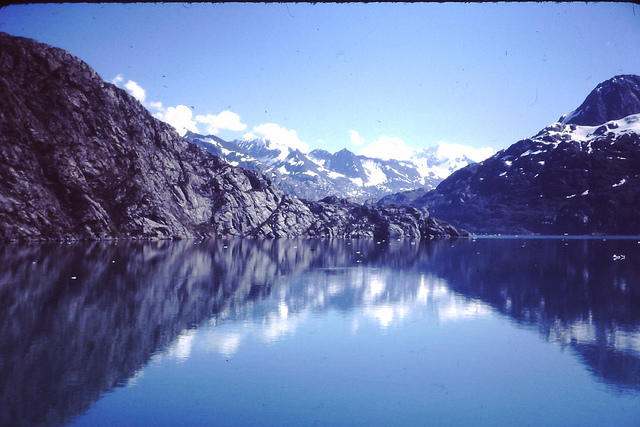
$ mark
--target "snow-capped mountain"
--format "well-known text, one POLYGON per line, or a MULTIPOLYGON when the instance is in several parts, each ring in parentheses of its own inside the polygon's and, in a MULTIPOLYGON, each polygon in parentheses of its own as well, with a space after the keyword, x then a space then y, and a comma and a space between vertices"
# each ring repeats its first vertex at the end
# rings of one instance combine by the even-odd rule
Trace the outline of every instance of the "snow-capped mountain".
POLYGON ((260 139, 226 141, 213 135, 206 136, 189 132, 185 137, 191 142, 220 157, 232 165, 258 170, 266 175, 284 191, 299 197, 316 200, 333 195, 359 202, 373 201, 388 194, 420 188, 431 189, 454 171, 482 158, 472 158, 458 150, 450 148, 458 146, 444 144, 419 151, 411 160, 385 160, 358 155, 346 149, 333 153, 319 149, 306 152, 272 141, 260 139))
POLYGON ((395 204, 409 204, 429 191, 433 189, 441 182, 455 171, 473 163, 479 162, 493 154, 495 151, 488 148, 480 149, 472 149, 471 152, 469 147, 453 144, 441 144, 418 151, 412 158, 411 161, 417 168, 419 173, 425 177, 425 185, 412 189, 390 194, 379 199, 378 204, 382 205, 395 204))
POLYGON ((435 216, 475 232, 576 234, 585 233, 640 234, 640 217, 637 213, 640 199, 640 77, 631 75, 617 76, 598 85, 578 108, 529 138, 519 141, 482 162, 468 166, 454 173, 438 185, 436 189, 407 202, 416 206, 427 207, 435 216))

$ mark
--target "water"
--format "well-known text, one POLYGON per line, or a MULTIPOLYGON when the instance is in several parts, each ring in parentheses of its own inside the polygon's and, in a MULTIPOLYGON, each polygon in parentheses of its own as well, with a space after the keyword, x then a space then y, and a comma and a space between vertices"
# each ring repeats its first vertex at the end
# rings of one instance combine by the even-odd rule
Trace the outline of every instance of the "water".
POLYGON ((481 239, 422 243, 359 241, 250 241, 89 243, 68 245, 6 245, 0 249, 0 425, 144 426, 149 425, 474 425, 640 426, 640 243, 636 240, 567 239, 481 239))

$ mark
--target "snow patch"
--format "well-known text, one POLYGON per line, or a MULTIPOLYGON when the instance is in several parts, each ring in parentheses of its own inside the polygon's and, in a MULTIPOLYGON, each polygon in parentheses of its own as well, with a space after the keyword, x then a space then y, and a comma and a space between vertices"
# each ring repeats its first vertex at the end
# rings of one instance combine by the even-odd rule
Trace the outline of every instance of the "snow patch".
POLYGON ((357 177, 359 178, 350 178, 350 179, 356 186, 363 187, 364 185, 362 178, 357 177))
POLYGON ((528 150, 527 151, 523 153, 518 157, 523 157, 527 156, 540 154, 545 152, 545 150, 538 150, 534 151, 528 150))
POLYGON ((590 143, 594 140, 601 137, 606 134, 612 133, 614 138, 623 134, 634 133, 640 133, 640 113, 630 115, 618 120, 610 121, 600 125, 592 126, 584 126, 569 124, 565 123, 572 118, 575 112, 572 112, 562 120, 547 127, 531 140, 547 145, 553 144, 555 149, 562 141, 582 142, 586 142, 585 149, 590 154, 594 151, 590 143), (546 137, 551 137, 556 141, 552 142, 543 140, 546 137), (606 131, 602 132, 602 126, 606 127, 606 131))
POLYGON ((333 171, 328 171, 327 174, 331 179, 342 178, 346 178, 346 176, 340 173, 333 171))
POLYGON ((367 181, 365 182, 365 186, 373 186, 381 184, 387 181, 387 177, 380 167, 375 161, 371 160, 365 160, 361 163, 364 169, 367 176, 367 181))

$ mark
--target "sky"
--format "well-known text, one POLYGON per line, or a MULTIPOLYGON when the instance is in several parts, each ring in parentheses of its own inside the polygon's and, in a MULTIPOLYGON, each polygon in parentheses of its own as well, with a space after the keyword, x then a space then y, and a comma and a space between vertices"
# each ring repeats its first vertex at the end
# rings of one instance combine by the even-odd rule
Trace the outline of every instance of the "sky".
POLYGON ((322 148, 331 151, 347 148, 355 152, 386 158, 405 158, 415 151, 439 143, 453 144, 468 150, 500 149, 531 135, 578 106, 598 83, 618 74, 640 74, 640 6, 628 3, 593 3, 305 4, 91 4, 13 5, 0 9, 0 31, 32 38, 67 50, 92 66, 102 77, 128 90, 158 117, 175 125, 183 133, 188 129, 229 139, 255 136, 276 139, 285 144, 304 149, 322 148))

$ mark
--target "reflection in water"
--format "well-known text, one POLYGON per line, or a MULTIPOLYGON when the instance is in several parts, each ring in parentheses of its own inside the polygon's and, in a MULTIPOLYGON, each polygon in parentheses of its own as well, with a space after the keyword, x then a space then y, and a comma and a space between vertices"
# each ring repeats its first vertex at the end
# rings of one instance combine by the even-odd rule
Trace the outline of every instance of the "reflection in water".
POLYGON ((253 335, 268 343, 290 336, 309 315, 332 311, 351 313, 358 309, 351 322, 354 334, 367 318, 383 330, 410 317, 413 312, 427 310, 440 322, 499 314, 526 328, 535 327, 544 339, 571 349, 595 377, 619 392, 640 392, 640 266, 637 262, 640 246, 636 241, 620 240, 489 240, 388 244, 371 241, 243 241, 90 243, 67 245, 11 245, 0 248, 0 425, 60 425, 84 411, 106 391, 118 386, 135 383, 143 373, 142 368, 155 358, 189 359, 195 339, 206 344, 208 350, 230 357, 240 350, 248 335, 253 335), (625 261, 612 262, 612 254, 627 253, 625 261), (234 328, 215 328, 221 323, 234 328))
POLYGON ((637 241, 627 240, 600 241, 596 240, 543 241, 539 240, 520 241, 512 240, 495 241, 480 240, 474 243, 475 253, 463 246, 454 247, 445 255, 441 252, 429 261, 427 268, 446 277, 452 289, 470 298, 480 299, 519 323, 535 325, 545 338, 573 348, 591 371, 602 380, 623 390, 627 388, 640 391, 640 266, 637 262, 640 246, 637 241), (635 254, 628 262, 613 262, 613 254, 635 254))

